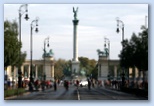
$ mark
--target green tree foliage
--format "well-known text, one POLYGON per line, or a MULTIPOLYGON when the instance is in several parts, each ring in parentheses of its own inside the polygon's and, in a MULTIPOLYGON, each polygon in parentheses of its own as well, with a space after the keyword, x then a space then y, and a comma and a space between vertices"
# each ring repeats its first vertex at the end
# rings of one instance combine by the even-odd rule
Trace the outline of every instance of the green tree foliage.
POLYGON ((18 25, 16 21, 15 20, 12 22, 11 22, 7 20, 4 23, 4 67, 6 68, 11 65, 12 67, 20 65, 23 63, 26 57, 26 53, 22 53, 21 51, 21 60, 19 57, 19 52, 20 54, 19 50, 20 50, 22 46, 21 42, 18 41, 18 25))
POLYGON ((148 29, 147 29, 144 27, 140 28, 143 30, 141 31, 143 32, 139 33, 139 41, 136 43, 138 43, 137 46, 138 49, 136 49, 135 56, 136 61, 135 62, 136 67, 142 71, 147 71, 148 69, 148 29))
POLYGON ((55 78, 60 79, 64 76, 63 71, 63 64, 65 64, 65 60, 61 59, 57 60, 55 60, 54 70, 54 74, 55 78))
POLYGON ((92 70, 91 72, 92 76, 92 78, 97 79, 98 77, 98 63, 92 70))
POLYGON ((71 76, 72 73, 71 68, 71 60, 68 61, 67 60, 63 66, 64 67, 63 72, 65 76, 71 76))
MULTIPOLYGON (((55 74, 54 74, 56 78, 61 79, 67 76, 71 76, 72 72, 71 68, 72 64, 71 60, 57 59, 59 60, 55 60, 55 64, 54 69, 55 67, 54 71, 55 69, 55 74)), ((79 57, 80 65, 80 71, 83 70, 84 70, 87 76, 91 75, 91 74, 95 76, 96 78, 97 74, 96 65, 96 61, 93 59, 91 59, 91 60, 86 57, 79 57)), ((79 74, 81 74, 80 72, 79 74)))
POLYGON ((91 75, 96 77, 97 75, 96 76, 97 72, 95 71, 97 71, 95 67, 96 67, 96 61, 93 59, 89 59, 86 57, 79 57, 80 64, 80 68, 82 71, 82 69, 86 71, 86 76, 91 76, 89 75, 93 74, 91 75))
POLYGON ((59 60, 55 60, 55 64, 54 69, 55 67, 54 71, 55 69, 55 75, 54 73, 55 77, 55 78, 60 79, 64 78, 66 76, 71 76, 71 61, 69 60, 67 61, 63 59, 57 59, 59 60))
POLYGON ((88 68, 89 60, 87 57, 79 57, 80 65, 80 67, 83 67, 88 68))
POLYGON ((131 67, 136 67, 140 70, 138 71, 147 71, 148 69, 148 28, 147 30, 144 26, 140 29, 143 31, 139 33, 138 36, 134 33, 133 34, 130 40, 128 41, 129 40, 125 40, 121 43, 123 44, 123 49, 120 55, 119 54, 120 60, 120 64, 121 66, 126 68, 131 67))

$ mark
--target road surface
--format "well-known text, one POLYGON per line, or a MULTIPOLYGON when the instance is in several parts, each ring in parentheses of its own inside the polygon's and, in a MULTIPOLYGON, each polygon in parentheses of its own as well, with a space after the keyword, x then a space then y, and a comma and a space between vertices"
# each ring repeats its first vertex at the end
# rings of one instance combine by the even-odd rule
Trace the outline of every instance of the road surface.
POLYGON ((55 92, 53 88, 47 89, 44 91, 34 91, 26 95, 22 95, 12 98, 7 98, 7 100, 148 100, 148 98, 142 97, 137 97, 136 95, 130 94, 115 90, 111 89, 104 88, 100 87, 91 88, 90 90, 86 87, 79 87, 79 89, 78 89, 74 86, 70 86, 68 91, 62 86, 58 86, 58 88, 55 92))

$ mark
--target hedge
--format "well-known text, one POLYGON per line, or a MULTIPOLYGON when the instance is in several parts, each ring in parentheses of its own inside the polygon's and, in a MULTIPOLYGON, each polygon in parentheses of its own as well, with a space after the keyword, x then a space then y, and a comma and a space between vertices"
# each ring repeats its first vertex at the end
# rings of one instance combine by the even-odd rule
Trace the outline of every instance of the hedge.
POLYGON ((7 97, 15 95, 24 94, 22 93, 26 92, 24 88, 17 88, 19 89, 14 89, 4 90, 4 97, 7 97))

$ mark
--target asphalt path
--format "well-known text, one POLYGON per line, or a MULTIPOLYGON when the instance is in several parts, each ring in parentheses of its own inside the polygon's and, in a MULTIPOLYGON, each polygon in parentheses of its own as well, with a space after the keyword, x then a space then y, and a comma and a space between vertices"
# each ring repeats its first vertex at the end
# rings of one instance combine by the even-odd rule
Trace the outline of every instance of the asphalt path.
POLYGON ((111 89, 101 88, 103 87, 96 88, 92 88, 89 90, 88 88, 84 87, 85 88, 80 89, 82 88, 79 89, 80 99, 81 100, 148 100, 148 98, 143 97, 139 97, 135 95, 122 92, 117 90, 111 89))
POLYGON ((43 91, 41 91, 43 90, 30 92, 26 95, 20 95, 16 97, 12 98, 7 98, 7 100, 78 100, 77 93, 77 88, 75 86, 71 86, 67 91, 63 86, 58 86, 56 91, 55 92, 54 88, 47 89, 43 91))
POLYGON ((7 100, 148 100, 148 98, 142 97, 138 97, 135 95, 126 93, 116 90, 99 87, 91 88, 90 90, 86 87, 79 87, 77 90, 76 86, 70 86, 68 90, 67 90, 62 86, 58 86, 56 91, 55 92, 53 88, 47 89, 44 91, 37 91, 29 92, 29 93, 25 95, 21 95, 13 98, 7 98, 7 100))

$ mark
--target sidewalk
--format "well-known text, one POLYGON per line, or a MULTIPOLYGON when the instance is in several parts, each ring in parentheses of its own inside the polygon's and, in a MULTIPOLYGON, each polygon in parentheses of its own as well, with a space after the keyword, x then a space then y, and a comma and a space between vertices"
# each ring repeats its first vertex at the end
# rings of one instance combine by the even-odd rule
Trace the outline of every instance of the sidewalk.
POLYGON ((25 93, 17 95, 9 96, 10 97, 5 97, 4 100, 9 100, 15 98, 19 96, 22 96, 30 94, 32 92, 28 92, 26 91, 25 93))
MULTIPOLYGON (((28 95, 34 92, 41 92, 42 90, 41 86, 37 91, 34 87, 34 90, 33 91, 29 91, 29 87, 26 87, 25 90, 26 92, 22 94, 10 96, 9 97, 5 97, 4 100, 8 100, 19 97, 19 96, 23 96, 28 95)), ((44 91, 49 89, 53 89, 51 88, 45 88, 45 90, 44 91)))
MULTIPOLYGON (((136 92, 134 93, 129 92, 119 89, 121 88, 117 89, 113 87, 106 86, 104 87, 100 87, 98 88, 106 89, 114 91, 117 91, 130 94, 136 95, 136 96, 148 98, 148 96, 140 95, 139 93, 137 96, 136 92)), ((139 90, 139 89, 138 88, 138 90, 139 90)))

